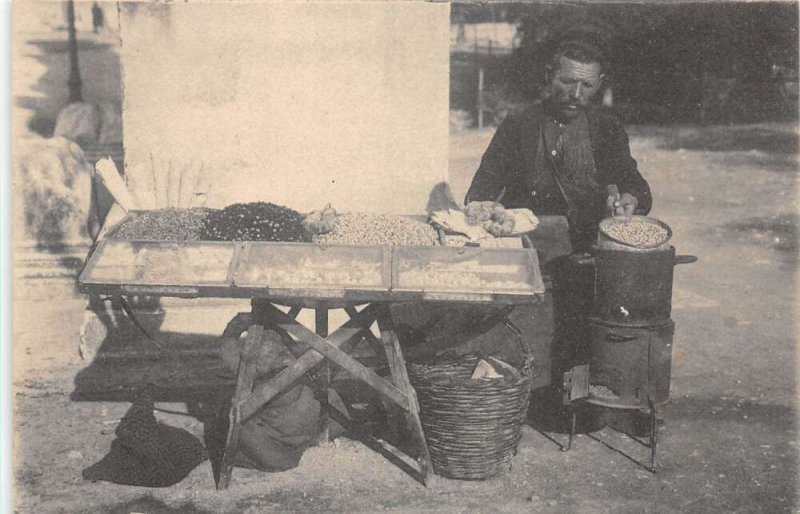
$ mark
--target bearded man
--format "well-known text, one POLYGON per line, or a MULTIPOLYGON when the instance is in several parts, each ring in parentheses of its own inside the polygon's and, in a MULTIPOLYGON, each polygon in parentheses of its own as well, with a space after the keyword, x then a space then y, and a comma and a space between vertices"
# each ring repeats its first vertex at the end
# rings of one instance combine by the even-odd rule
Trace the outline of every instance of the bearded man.
MULTIPOLYGON (((550 284, 543 304, 517 309, 518 324, 529 323, 525 331, 537 360, 538 374, 550 380, 551 386, 536 390, 531 402, 540 412, 532 414, 534 425, 563 427, 566 419, 560 406, 563 374, 574 366, 588 362, 588 345, 591 337, 588 322, 593 300, 594 268, 584 264, 583 254, 596 242, 598 222, 609 215, 645 215, 650 211, 652 200, 650 189, 631 156, 627 134, 617 118, 591 102, 601 90, 606 76, 606 59, 598 39, 576 30, 558 43, 547 69, 543 101, 505 119, 498 128, 484 155, 466 196, 466 202, 502 199, 500 203, 509 208, 529 208, 541 219, 540 227, 531 234, 540 259, 546 283, 550 284)), ((591 412, 578 422, 588 431, 595 430, 604 424, 602 417, 591 412)), ((534 379, 535 387, 543 382, 534 379)))

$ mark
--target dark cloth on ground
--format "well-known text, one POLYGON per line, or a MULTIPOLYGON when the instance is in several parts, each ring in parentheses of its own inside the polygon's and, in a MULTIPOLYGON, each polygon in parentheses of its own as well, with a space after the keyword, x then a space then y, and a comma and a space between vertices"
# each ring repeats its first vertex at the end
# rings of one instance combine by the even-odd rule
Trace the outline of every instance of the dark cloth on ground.
POLYGON ((392 314, 406 362, 417 363, 429 362, 443 355, 451 356, 472 354, 498 358, 513 365, 521 362, 527 357, 533 357, 534 374, 532 382, 541 385, 549 382, 549 342, 552 331, 551 317, 547 313, 552 302, 547 301, 550 295, 545 295, 545 301, 536 304, 513 307, 508 306, 462 305, 407 303, 392 305, 392 314))
POLYGON ((403 303, 392 305, 391 309, 401 347, 407 359, 411 361, 420 361, 439 353, 462 346, 482 336, 503 322, 512 311, 514 307, 501 306, 434 304, 403 303))
POLYGON ((314 398, 312 389, 308 385, 299 384, 272 400, 241 426, 239 444, 239 451, 236 456, 235 465, 265 471, 282 471, 297 467, 304 451, 315 443, 321 404, 314 398))
POLYGON ((197 466, 207 458, 203 444, 186 430, 156 422, 153 410, 153 402, 148 396, 137 400, 127 412, 120 422, 115 432, 117 437, 112 443, 109 453, 98 462, 83 471, 83 478, 92 481, 106 481, 118 484, 149 487, 168 487, 181 481, 197 466))

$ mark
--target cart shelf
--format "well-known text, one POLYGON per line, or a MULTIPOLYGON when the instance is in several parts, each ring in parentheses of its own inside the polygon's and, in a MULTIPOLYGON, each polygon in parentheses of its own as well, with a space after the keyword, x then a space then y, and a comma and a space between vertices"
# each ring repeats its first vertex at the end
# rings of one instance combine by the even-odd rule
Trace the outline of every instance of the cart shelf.
POLYGON ((427 301, 529 303, 545 292, 536 251, 530 248, 430 247, 321 245, 312 243, 292 243, 241 241, 228 242, 210 241, 173 242, 119 239, 113 229, 91 255, 78 281, 83 292, 188 297, 215 297, 268 298, 362 301, 427 301))

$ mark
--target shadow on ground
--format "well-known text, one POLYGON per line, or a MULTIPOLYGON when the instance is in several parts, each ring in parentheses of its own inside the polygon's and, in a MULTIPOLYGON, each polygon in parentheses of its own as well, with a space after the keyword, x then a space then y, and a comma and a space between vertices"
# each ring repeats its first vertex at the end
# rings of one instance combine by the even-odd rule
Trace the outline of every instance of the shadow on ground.
POLYGON ((672 137, 668 137, 659 147, 666 150, 696 150, 714 152, 737 152, 758 151, 768 153, 785 155, 798 154, 799 145, 797 134, 765 127, 745 126, 734 127, 717 126, 713 127, 703 127, 686 130, 676 131, 672 137))
POLYGON ((738 243, 765 246, 777 251, 782 257, 792 263, 798 262, 800 247, 798 240, 798 232, 800 228, 800 215, 787 213, 769 217, 752 217, 719 226, 713 229, 714 235, 721 237, 728 242, 733 241, 738 243))
POLYGON ((170 507, 158 500, 149 496, 145 496, 138 499, 117 505, 107 505, 98 509, 98 512, 106 512, 110 514, 126 514, 138 512, 153 514, 177 514, 190 513, 194 514, 198 513, 202 514, 212 512, 200 508, 192 503, 186 503, 178 507, 170 507))
MULTIPOLYGON (((69 51, 69 45, 65 34, 65 40, 61 41, 57 40, 30 40, 26 43, 39 47, 43 53, 49 54, 66 53, 69 51)), ((103 50, 107 49, 111 46, 109 43, 86 40, 78 40, 77 45, 78 51, 96 50, 98 49, 103 50)))

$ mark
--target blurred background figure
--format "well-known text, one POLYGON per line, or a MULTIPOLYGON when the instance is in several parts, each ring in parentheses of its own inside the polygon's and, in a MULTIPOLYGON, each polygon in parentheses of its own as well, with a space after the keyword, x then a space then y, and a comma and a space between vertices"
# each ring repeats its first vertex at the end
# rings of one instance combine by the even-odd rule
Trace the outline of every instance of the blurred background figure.
POLYGON ((95 34, 99 34, 104 26, 104 14, 102 9, 98 3, 94 2, 91 10, 92 14, 92 18, 93 30, 95 34))

